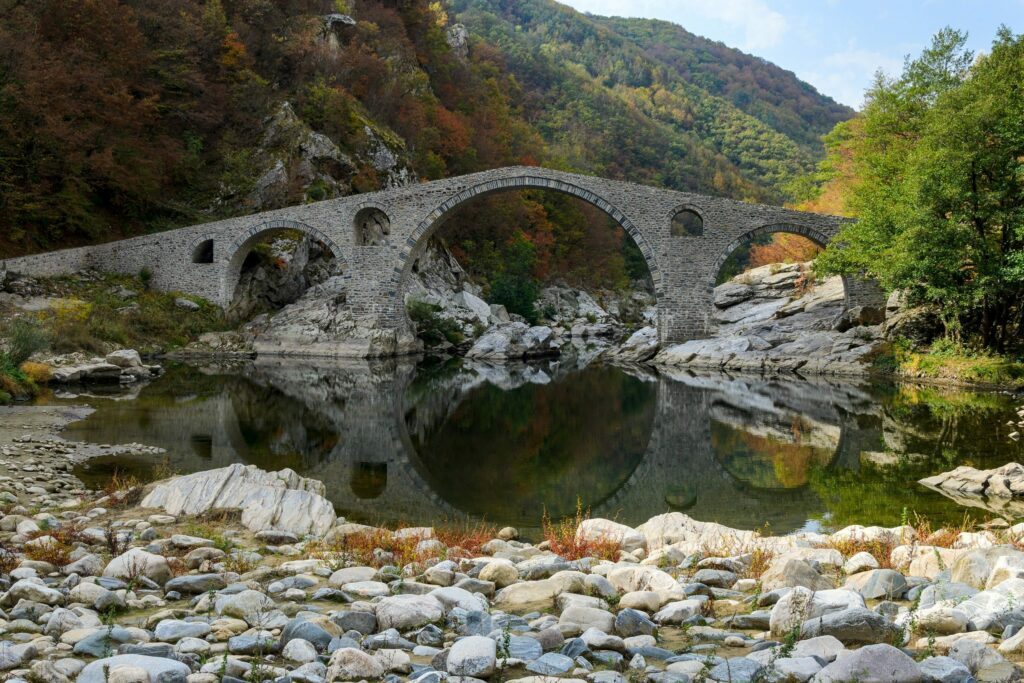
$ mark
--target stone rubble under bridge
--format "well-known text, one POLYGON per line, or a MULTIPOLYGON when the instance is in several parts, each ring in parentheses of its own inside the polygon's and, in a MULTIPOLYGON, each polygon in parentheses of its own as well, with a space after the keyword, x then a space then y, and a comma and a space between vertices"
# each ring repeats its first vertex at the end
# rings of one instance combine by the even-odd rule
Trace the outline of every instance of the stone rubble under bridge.
MULTIPOLYGON (((299 230, 327 247, 337 260, 344 280, 344 297, 336 303, 349 309, 356 326, 370 332, 357 335, 345 329, 327 343, 306 344, 299 338, 288 352, 309 355, 367 357, 394 355, 419 351, 403 301, 411 270, 431 236, 453 210, 476 197, 495 192, 528 189, 552 190, 571 194, 607 212, 635 240, 649 267, 657 301, 657 330, 663 344, 707 338, 713 331, 713 290, 717 274, 728 256, 746 240, 779 231, 799 234, 824 247, 833 239, 846 219, 534 167, 510 167, 213 222, 120 241, 0 261, 0 270, 36 277, 64 275, 88 269, 132 275, 148 270, 154 288, 199 296, 226 308, 231 303, 246 256, 262 238, 283 230, 299 230)), ((845 278, 845 308, 864 307, 884 310, 884 295, 873 281, 845 278)))

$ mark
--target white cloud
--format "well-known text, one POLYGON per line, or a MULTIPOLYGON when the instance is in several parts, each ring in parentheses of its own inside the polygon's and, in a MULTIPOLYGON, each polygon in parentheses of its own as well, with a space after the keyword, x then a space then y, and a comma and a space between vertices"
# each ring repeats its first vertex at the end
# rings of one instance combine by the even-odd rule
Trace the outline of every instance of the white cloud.
POLYGON ((688 29, 702 35, 708 34, 695 24, 718 23, 728 30, 737 32, 736 39, 722 39, 725 43, 737 46, 746 51, 758 50, 775 46, 781 42, 789 27, 786 17, 772 8, 763 0, 675 0, 667 3, 662 0, 563 0, 578 10, 606 16, 656 17, 674 21, 688 29))

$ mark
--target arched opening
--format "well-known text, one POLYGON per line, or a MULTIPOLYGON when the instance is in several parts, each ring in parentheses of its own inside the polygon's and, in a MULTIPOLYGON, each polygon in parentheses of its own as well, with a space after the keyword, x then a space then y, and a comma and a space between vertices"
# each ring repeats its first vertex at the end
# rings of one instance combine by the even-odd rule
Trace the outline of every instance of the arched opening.
POLYGON ((280 224, 264 224, 250 229, 232 245, 225 284, 230 295, 226 309, 229 319, 245 320, 261 313, 273 312, 299 300, 310 287, 324 282, 330 277, 341 274, 340 250, 322 233, 299 223, 284 222, 280 224))
POLYGON ((192 262, 196 264, 212 264, 214 261, 214 243, 213 239, 207 239, 200 242, 194 247, 192 257, 192 262))
POLYGON ((660 275, 647 242, 628 218, 602 197, 574 185, 545 178, 525 177, 488 182, 465 190, 445 201, 413 232, 395 288, 404 301, 418 330, 440 326, 454 334, 445 335, 449 343, 460 336, 468 343, 490 327, 518 323, 549 326, 557 339, 606 340, 654 323, 660 275), (442 280, 448 291, 438 297, 436 284, 442 280), (438 278, 438 267, 449 270, 447 276, 438 278))
POLYGON ((352 491, 355 496, 362 500, 374 499, 383 494, 387 486, 387 480, 388 476, 386 463, 358 462, 354 468, 350 485, 352 491))
POLYGON ((387 243, 391 230, 390 219, 384 211, 378 208, 370 206, 359 210, 354 218, 355 244, 359 246, 381 246, 387 243))
POLYGON ((704 222, 700 214, 691 209, 684 208, 675 213, 671 219, 670 234, 674 237, 699 237, 703 235, 704 231, 704 222))
POLYGON ((827 237, 797 226, 769 226, 753 231, 734 241, 720 258, 715 267, 712 321, 718 336, 744 336, 764 341, 772 345, 799 333, 830 330, 845 309, 845 288, 840 277, 820 278, 814 274, 813 260, 823 248, 827 237))

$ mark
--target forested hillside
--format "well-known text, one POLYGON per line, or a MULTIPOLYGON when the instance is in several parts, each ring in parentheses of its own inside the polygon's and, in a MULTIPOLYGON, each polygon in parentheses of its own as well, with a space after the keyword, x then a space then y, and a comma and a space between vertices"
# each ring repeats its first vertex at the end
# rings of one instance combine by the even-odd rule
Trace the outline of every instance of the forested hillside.
MULTIPOLYGON (((400 0, 64 0, 2 1, 0 14, 0 255, 18 254, 128 236, 282 206, 513 164, 535 164, 759 201, 783 202, 790 178, 811 169, 818 156, 818 136, 852 113, 775 66, 660 22, 590 18, 549 0, 400 0)), ((449 225, 447 235, 465 260, 499 264, 508 245, 527 239, 538 276, 585 273, 605 283, 620 281, 631 265, 620 236, 587 229, 596 216, 545 195, 506 198, 449 225), (593 256, 598 268, 584 268, 565 251, 577 244, 593 256)))

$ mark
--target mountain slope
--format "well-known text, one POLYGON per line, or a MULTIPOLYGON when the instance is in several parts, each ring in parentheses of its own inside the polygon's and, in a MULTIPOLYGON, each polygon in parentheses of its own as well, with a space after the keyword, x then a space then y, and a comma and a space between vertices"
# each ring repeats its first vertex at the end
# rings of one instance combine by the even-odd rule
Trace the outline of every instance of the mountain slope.
POLYGON ((809 84, 800 80, 792 73, 770 62, 691 33, 681 26, 660 20, 654 20, 594 17, 594 19, 635 44, 649 59, 665 64, 686 81, 714 95, 725 99, 741 110, 788 137, 818 158, 822 153, 821 137, 829 132, 838 123, 853 117, 853 110, 819 93, 809 84))
MULTIPOLYGON (((781 201, 788 178, 808 170, 819 155, 814 140, 847 112, 780 69, 660 23, 588 17, 549 0, 402 0, 43 0, 0 4, 0 257, 103 240, 511 164, 536 164, 681 189, 762 201, 781 201)), ((505 198, 446 226, 453 244, 471 269, 475 261, 500 266, 504 251, 521 228, 535 248, 538 277, 597 270, 597 277, 621 279, 630 258, 620 237, 593 236, 594 215, 535 194, 505 198), (583 257, 565 257, 569 248, 582 250, 583 257)))

